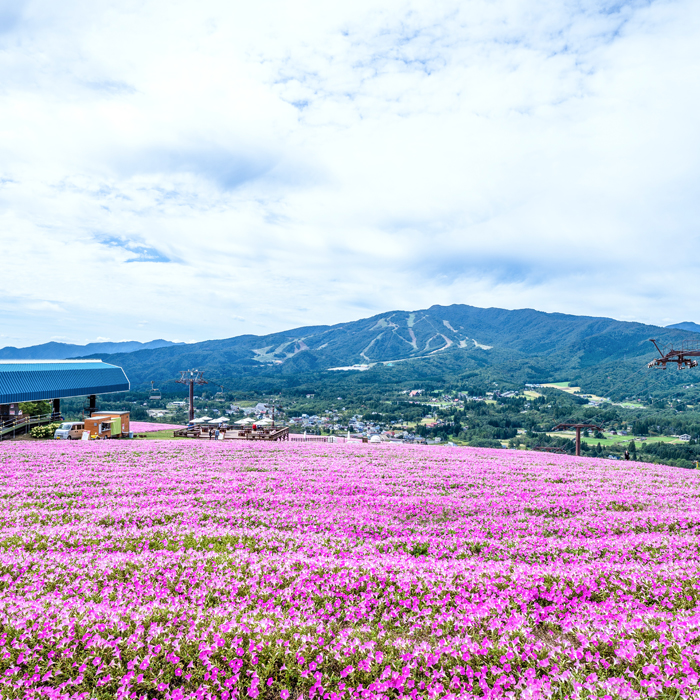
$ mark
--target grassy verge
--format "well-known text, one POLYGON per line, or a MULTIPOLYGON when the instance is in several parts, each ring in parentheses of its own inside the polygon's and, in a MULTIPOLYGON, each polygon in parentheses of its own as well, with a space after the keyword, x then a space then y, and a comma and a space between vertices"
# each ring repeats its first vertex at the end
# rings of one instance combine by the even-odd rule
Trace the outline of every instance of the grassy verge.
POLYGON ((155 439, 160 440, 183 440, 187 438, 180 438, 174 436, 174 432, 171 428, 170 430, 166 430, 156 431, 144 433, 137 433, 140 439, 147 439, 151 440, 155 439))

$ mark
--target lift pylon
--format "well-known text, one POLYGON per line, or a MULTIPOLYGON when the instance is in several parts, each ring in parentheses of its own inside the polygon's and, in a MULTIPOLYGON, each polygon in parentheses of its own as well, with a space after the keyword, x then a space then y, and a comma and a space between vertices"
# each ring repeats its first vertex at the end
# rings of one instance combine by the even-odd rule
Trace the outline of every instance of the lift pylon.
POLYGON ((183 370, 185 371, 180 371, 181 377, 175 382, 189 385, 189 421, 194 420, 194 385, 203 385, 209 383, 203 379, 203 371, 195 370, 183 370))
POLYGON ((553 429, 554 431, 563 430, 570 430, 575 429, 576 433, 576 456, 580 456, 581 432, 582 429, 593 429, 602 432, 602 426, 595 424, 586 424, 563 423, 556 425, 553 429))

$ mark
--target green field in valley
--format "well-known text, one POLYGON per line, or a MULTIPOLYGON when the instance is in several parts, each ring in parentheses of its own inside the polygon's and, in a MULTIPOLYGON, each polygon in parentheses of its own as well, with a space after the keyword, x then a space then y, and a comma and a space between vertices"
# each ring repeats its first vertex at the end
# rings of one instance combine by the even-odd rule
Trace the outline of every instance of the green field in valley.
MULTIPOLYGON (((645 440, 640 440, 639 436, 633 436, 607 435, 602 440, 594 437, 581 437, 581 441, 589 445, 596 445, 600 442, 601 446, 606 446, 625 444, 634 441, 638 449, 643 444, 648 444, 656 442, 667 443, 682 443, 677 437, 669 436, 659 436, 649 437, 645 440)), ((562 432, 552 433, 553 437, 557 435, 575 438, 575 433, 566 433, 562 432)))

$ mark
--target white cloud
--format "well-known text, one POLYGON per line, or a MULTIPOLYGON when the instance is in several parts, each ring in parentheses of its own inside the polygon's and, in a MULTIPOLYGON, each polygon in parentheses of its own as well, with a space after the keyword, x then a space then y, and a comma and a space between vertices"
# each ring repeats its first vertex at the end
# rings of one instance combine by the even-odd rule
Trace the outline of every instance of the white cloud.
POLYGON ((436 303, 463 303, 611 316, 660 323, 697 319, 693 298, 679 291, 693 289, 698 242, 698 111, 700 7, 689 0, 628 3, 528 1, 299 3, 160 2, 28 1, 0 14, 0 70, 6 78, 0 98, 0 315, 6 333, 33 344, 55 333, 69 337, 218 337, 351 319, 390 308, 419 308, 436 303))

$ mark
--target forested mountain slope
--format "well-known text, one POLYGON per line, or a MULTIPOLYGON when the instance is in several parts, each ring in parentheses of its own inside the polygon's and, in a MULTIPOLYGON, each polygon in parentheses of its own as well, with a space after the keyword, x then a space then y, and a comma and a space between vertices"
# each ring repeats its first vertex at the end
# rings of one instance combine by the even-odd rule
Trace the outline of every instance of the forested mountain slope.
POLYGON ((162 382, 177 377, 179 370, 196 367, 222 383, 227 378, 247 376, 277 376, 321 372, 354 365, 393 366, 402 377, 423 376, 427 365, 435 372, 454 375, 490 368, 490 374, 521 380, 544 380, 555 376, 585 374, 612 365, 634 368, 643 366, 656 352, 648 340, 653 337, 662 343, 697 340, 697 335, 689 331, 618 321, 613 319, 540 312, 532 309, 508 310, 455 304, 416 311, 394 311, 355 321, 328 326, 304 327, 264 336, 245 335, 227 339, 99 356, 125 368, 133 386, 144 385, 152 380, 162 382))

